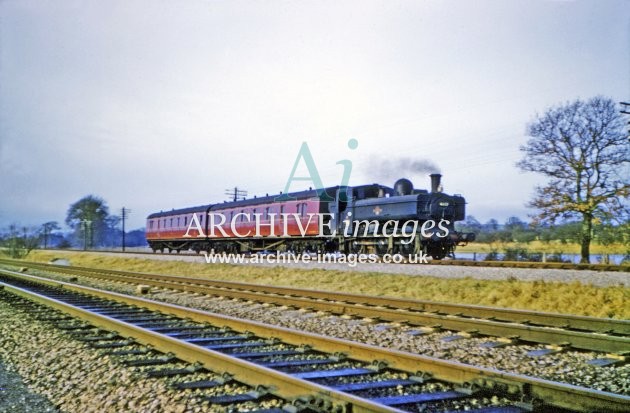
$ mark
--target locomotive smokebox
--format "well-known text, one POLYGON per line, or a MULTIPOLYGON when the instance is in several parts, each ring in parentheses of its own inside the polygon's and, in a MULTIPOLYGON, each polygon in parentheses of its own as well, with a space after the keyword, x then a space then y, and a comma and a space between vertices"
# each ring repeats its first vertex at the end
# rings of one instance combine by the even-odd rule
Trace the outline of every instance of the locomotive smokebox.
POLYGON ((441 181, 441 179, 442 175, 440 174, 435 173, 430 175, 431 181, 431 192, 438 192, 441 181))
POLYGON ((413 185, 411 181, 407 179, 403 178, 401 178, 395 182, 394 187, 395 194, 398 196, 411 195, 413 192, 413 185))

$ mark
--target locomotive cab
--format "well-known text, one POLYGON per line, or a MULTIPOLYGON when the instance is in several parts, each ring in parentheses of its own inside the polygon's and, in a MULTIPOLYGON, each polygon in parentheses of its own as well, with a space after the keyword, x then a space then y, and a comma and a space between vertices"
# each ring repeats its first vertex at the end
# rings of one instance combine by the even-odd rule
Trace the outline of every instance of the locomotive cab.
POLYGON ((345 248, 346 252, 409 253, 425 252, 437 260, 453 254, 455 246, 470 239, 463 239, 454 229, 454 222, 465 218, 465 199, 458 195, 449 195, 442 192, 441 174, 431 174, 431 191, 414 189, 412 182, 405 178, 398 179, 391 188, 376 184, 356 187, 339 187, 336 200, 329 210, 337 217, 334 227, 343 238, 346 246, 351 239, 352 248, 345 248), (391 222, 398 226, 399 231, 407 222, 416 222, 413 244, 391 230, 394 226, 391 222), (422 226, 426 223, 428 228, 435 228, 434 232, 422 233, 422 226), (447 231, 438 232, 438 224, 447 231))

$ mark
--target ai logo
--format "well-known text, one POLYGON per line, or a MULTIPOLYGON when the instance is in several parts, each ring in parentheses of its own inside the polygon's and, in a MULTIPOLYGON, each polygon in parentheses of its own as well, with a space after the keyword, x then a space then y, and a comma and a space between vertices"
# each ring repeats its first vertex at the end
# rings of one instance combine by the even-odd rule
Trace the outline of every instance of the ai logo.
MULTIPOLYGON (((312 182, 315 189, 323 192, 324 186, 307 143, 303 142, 299 151, 283 193, 283 195, 276 197, 276 201, 283 200, 291 200, 295 198, 288 195, 292 181, 305 181, 312 182), (298 166, 303 158, 308 172, 308 176, 295 176, 298 166)), ((346 186, 348 185, 352 169, 352 161, 345 159, 335 163, 343 166, 343 173, 340 186, 346 186)), ((358 147, 358 141, 352 137, 347 143, 349 149, 354 150, 358 147)), ((327 193, 320 193, 321 198, 328 198, 327 193)))

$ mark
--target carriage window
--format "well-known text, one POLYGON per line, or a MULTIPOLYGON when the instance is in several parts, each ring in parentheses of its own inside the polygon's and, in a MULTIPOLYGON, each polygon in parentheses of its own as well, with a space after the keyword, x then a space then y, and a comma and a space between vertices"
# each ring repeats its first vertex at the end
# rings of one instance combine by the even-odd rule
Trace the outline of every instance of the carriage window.
POLYGON ((173 218, 170 218, 169 226, 172 227, 173 227, 173 218))
POLYGON ((166 219, 163 219, 163 228, 166 228, 166 219))
POLYGON ((243 222, 244 220, 244 215, 243 215, 245 212, 246 211, 242 210, 240 211, 242 215, 241 214, 240 217, 240 221, 243 222))
POLYGON ((187 220, 188 216, 185 216, 184 219, 184 226, 187 226, 187 220))
POLYGON ((181 226, 180 225, 180 217, 177 217, 177 227, 181 226))
POLYGON ((269 220, 269 215, 270 209, 268 206, 265 210, 264 217, 265 220, 269 220))
POLYGON ((204 214, 200 214, 200 223, 203 224, 204 216, 204 214))
POLYGON ((154 224, 152 219, 151 221, 150 219, 149 223, 150 229, 153 229, 153 224, 154 224))

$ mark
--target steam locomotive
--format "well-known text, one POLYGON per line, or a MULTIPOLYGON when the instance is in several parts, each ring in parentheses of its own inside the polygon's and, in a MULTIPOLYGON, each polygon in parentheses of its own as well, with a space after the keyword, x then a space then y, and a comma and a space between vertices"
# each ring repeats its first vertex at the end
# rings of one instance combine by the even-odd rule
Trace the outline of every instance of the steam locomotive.
POLYGON ((378 184, 355 186, 340 186, 219 203, 155 213, 147 217, 146 235, 149 246, 156 252, 189 250, 239 253, 263 251, 324 252, 394 254, 423 253, 436 259, 452 256, 456 246, 474 240, 474 234, 455 232, 454 223, 465 218, 465 200, 462 196, 441 193, 441 174, 431 174, 431 190, 415 189, 408 179, 399 179, 392 188, 378 184))

